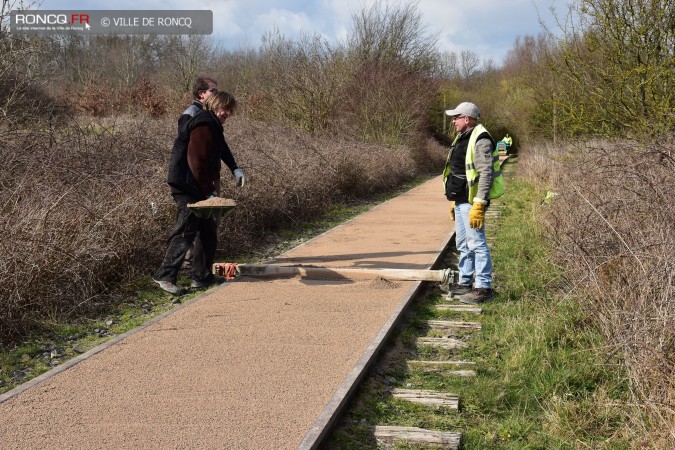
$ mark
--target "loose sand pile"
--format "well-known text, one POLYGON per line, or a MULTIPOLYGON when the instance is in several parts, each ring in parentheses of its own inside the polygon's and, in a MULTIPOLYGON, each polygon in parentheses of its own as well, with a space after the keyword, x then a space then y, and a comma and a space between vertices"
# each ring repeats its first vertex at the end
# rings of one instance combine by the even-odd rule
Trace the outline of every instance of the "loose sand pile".
POLYGON ((381 277, 375 277, 369 284, 369 288, 382 289, 395 289, 400 288, 401 284, 386 279, 381 277))

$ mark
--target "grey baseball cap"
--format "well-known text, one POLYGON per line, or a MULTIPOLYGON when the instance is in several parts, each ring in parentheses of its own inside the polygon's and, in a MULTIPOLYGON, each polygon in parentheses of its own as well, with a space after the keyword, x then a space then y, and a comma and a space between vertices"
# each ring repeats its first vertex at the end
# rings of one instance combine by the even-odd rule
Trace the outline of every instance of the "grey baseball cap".
POLYGON ((474 104, 470 102, 462 102, 455 108, 450 110, 446 110, 445 113, 450 116, 456 116, 461 115, 471 117, 477 119, 480 117, 480 112, 478 107, 474 104))

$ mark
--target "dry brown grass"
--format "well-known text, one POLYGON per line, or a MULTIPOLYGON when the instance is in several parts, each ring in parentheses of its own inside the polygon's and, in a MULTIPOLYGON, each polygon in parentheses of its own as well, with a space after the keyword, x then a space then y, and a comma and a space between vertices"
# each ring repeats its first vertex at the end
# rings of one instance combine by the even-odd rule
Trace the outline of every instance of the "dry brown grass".
POLYGON ((167 140, 151 121, 124 133, 119 132, 119 123, 114 130, 100 125, 69 129, 56 136, 56 143, 50 147, 50 139, 38 132, 13 134, 0 151, 3 163, 0 173, 2 196, 0 215, 3 224, 2 253, 0 260, 0 334, 5 337, 40 326, 55 318, 69 315, 108 300, 106 296, 118 282, 141 274, 156 254, 151 248, 160 243, 159 239, 171 214, 163 210, 153 216, 149 203, 164 193, 163 178, 167 140))
MULTIPOLYGON (((113 295, 120 284, 139 277, 148 277, 160 262, 165 250, 165 240, 173 224, 175 208, 165 181, 170 151, 175 133, 175 118, 155 119, 136 117, 83 123, 86 119, 72 120, 68 127, 54 131, 38 125, 31 131, 0 130, 5 144, 0 149, 0 217, 3 232, 0 259, 0 339, 17 337, 65 317, 81 315, 114 300, 113 295)), ((223 171, 223 195, 235 199, 239 206, 221 223, 219 257, 230 259, 256 249, 267 240, 269 233, 284 225, 315 218, 334 203, 367 196, 390 189, 418 175, 421 159, 438 167, 442 166, 445 151, 438 147, 411 149, 403 147, 385 147, 326 138, 313 138, 281 126, 249 121, 236 116, 225 124, 225 134, 238 162, 250 179, 245 188, 237 190, 226 166, 223 171)))
POLYGON ((586 308, 608 340, 608 360, 615 356, 621 358, 629 376, 628 384, 632 397, 632 428, 636 442, 657 448, 672 448, 675 444, 675 304, 673 298, 673 279, 675 275, 675 210, 672 199, 675 186, 675 143, 671 137, 650 144, 598 141, 560 148, 540 147, 525 153, 520 173, 529 179, 538 180, 561 195, 554 198, 546 222, 560 260, 569 271, 573 287, 586 308))

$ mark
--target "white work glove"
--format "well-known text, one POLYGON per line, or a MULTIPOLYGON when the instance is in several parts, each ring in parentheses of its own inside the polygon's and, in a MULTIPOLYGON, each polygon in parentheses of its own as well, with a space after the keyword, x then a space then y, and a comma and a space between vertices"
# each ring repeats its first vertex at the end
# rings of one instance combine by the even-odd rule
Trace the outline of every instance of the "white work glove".
POLYGON ((246 179, 244 174, 242 170, 238 168, 232 173, 235 177, 235 182, 237 186, 242 187, 245 185, 246 179))

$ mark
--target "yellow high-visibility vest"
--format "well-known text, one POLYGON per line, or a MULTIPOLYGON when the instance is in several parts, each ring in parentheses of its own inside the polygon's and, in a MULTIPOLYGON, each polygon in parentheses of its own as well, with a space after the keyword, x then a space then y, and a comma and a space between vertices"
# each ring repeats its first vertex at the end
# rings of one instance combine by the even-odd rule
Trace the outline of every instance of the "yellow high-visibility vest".
MULTIPOLYGON (((474 163, 474 157, 477 139, 480 134, 485 133, 490 134, 482 124, 478 124, 472 131, 467 148, 465 159, 465 171, 469 189, 468 198, 469 203, 473 205, 473 200, 477 193, 479 173, 476 169, 474 163)), ((493 180, 492 185, 489 191, 489 199, 499 198, 504 192, 503 179, 498 151, 495 145, 492 155, 493 161, 493 180)), ((450 154, 449 152, 443 174, 443 179, 444 187, 450 172, 450 154)), ((459 135, 453 141, 452 148, 456 145, 459 135)))

